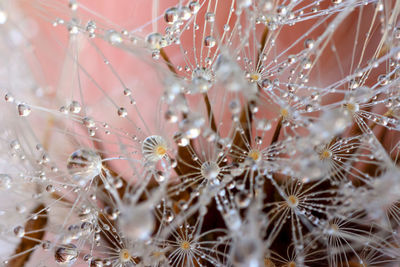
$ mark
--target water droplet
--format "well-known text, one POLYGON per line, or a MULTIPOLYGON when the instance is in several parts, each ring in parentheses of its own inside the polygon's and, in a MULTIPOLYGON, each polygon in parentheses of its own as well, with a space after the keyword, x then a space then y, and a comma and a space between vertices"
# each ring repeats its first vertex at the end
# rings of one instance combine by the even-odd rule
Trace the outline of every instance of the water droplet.
POLYGON ((20 238, 24 236, 25 234, 25 230, 23 226, 18 226, 14 227, 13 231, 15 236, 19 237, 20 238))
POLYGON ((192 13, 194 14, 198 12, 200 8, 200 5, 198 1, 191 1, 188 6, 192 13))
POLYGON ((213 78, 213 73, 209 70, 205 68, 195 68, 192 74, 192 81, 193 87, 191 91, 191 93, 202 93, 206 92, 211 88, 214 77, 213 78))
POLYGON ((72 101, 70 105, 69 106, 69 111, 73 113, 79 113, 81 111, 81 107, 80 103, 76 101, 72 101))
POLYGON ((305 48, 310 49, 312 49, 314 47, 315 43, 316 42, 312 39, 306 39, 304 43, 305 48))
POLYGON ((72 244, 64 244, 66 245, 62 245, 55 250, 55 255, 54 253, 55 260, 57 263, 62 264, 72 264, 77 260, 79 253, 79 252, 76 246, 72 244))
POLYGON ((28 116, 31 112, 31 108, 25 104, 20 104, 17 106, 18 112, 19 115, 24 117, 28 116))
POLYGON ((7 174, 0 174, 0 190, 5 190, 10 189, 12 184, 12 180, 10 176, 7 174))
POLYGON ((257 130, 266 131, 270 130, 272 126, 270 121, 266 119, 259 119, 261 120, 257 120, 256 124, 256 128, 257 130))
POLYGON ((307 58, 306 58, 302 60, 302 68, 306 70, 306 69, 310 69, 312 65, 312 62, 307 58))
POLYGON ((14 140, 10 142, 10 148, 14 150, 19 150, 21 148, 20 144, 18 140, 14 140))
POLYGON ((124 118, 122 117, 126 117, 128 114, 126 109, 122 107, 120 107, 117 112, 118 116, 124 118))
POLYGON ((0 24, 5 24, 7 20, 8 16, 8 15, 4 10, 0 10, 0 24))
POLYGON ((196 115, 192 114, 185 119, 179 123, 179 127, 185 137, 189 139, 193 139, 197 138, 200 134, 201 132, 201 128, 205 122, 204 118, 198 115, 196 115))
POLYGON ((178 120, 178 116, 175 112, 171 110, 167 110, 165 114, 165 118, 168 122, 173 123, 177 122, 178 120))
POLYGON ((77 150, 70 155, 67 162, 67 168, 73 179, 77 181, 81 186, 85 185, 88 182, 101 173, 102 165, 101 156, 94 151, 89 149, 82 148, 77 150))
POLYGON ((192 15, 191 10, 190 8, 184 6, 179 9, 179 16, 181 20, 186 21, 190 19, 192 15))
POLYGON ((95 127, 95 123, 93 119, 89 117, 84 117, 83 119, 83 123, 86 127, 90 128, 95 127))
POLYGON ((129 88, 125 88, 123 92, 125 96, 130 96, 132 92, 129 88))
POLYGON ((116 45, 122 43, 123 41, 122 37, 120 33, 114 30, 109 30, 106 35, 107 40, 113 45, 116 45))
POLYGON ((9 93, 6 93, 4 98, 6 102, 13 102, 14 101, 14 97, 9 93))
POLYGON ((205 15, 205 18, 207 22, 214 22, 215 20, 215 14, 211 12, 207 12, 205 15))
POLYGON ((216 42, 215 38, 212 36, 206 36, 204 40, 204 45, 207 47, 211 48, 215 46, 216 42))
POLYGON ((173 24, 173 23, 177 22, 177 21, 179 17, 178 9, 174 7, 171 7, 165 11, 164 17, 165 21, 169 24, 173 24))
POLYGON ((162 48, 162 46, 163 36, 159 33, 151 33, 146 37, 146 41, 150 49, 154 50, 158 50, 162 48))
POLYGON ((400 39, 400 27, 396 27, 393 32, 394 34, 394 38, 396 39, 400 39))

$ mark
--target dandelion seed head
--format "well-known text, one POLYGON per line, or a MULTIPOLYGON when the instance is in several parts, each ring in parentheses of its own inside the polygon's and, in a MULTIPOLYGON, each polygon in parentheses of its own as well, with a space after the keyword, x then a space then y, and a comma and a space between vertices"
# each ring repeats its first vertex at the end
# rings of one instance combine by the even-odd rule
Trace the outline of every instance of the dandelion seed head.
POLYGON ((0 206, 1 260, 10 266, 177 266, 387 266, 399 263, 399 160, 400 94, 398 88, 399 74, 399 4, 395 1, 282 1, 262 0, 212 1, 208 0, 170 1, 144 1, 136 5, 124 0, 111 8, 105 4, 93 5, 83 0, 18 0, 4 2, 0 7, 1 48, 0 54, 3 64, 0 70, 4 99, 0 114, 0 188, 3 198, 0 206))

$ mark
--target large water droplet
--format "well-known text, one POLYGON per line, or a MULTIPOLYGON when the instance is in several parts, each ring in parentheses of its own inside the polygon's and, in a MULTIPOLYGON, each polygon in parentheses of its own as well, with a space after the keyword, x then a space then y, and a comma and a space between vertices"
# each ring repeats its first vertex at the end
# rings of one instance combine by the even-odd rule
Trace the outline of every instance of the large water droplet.
POLYGON ((174 23, 178 20, 179 16, 178 8, 172 7, 165 11, 164 17, 165 21, 169 24, 173 24, 174 23))
POLYGON ((54 257, 55 257, 55 261, 60 264, 73 264, 77 259, 79 254, 78 250, 76 246, 72 244, 66 244, 61 246, 56 249, 54 257))
POLYGON ((11 188, 12 182, 12 180, 10 176, 6 174, 0 174, 0 190, 6 190, 10 188, 11 188))
POLYGON ((68 159, 67 166, 68 171, 72 175, 73 179, 77 181, 80 185, 84 185, 95 177, 100 174, 102 167, 101 156, 94 151, 89 149, 81 148, 83 149, 79 149, 72 153, 68 159))

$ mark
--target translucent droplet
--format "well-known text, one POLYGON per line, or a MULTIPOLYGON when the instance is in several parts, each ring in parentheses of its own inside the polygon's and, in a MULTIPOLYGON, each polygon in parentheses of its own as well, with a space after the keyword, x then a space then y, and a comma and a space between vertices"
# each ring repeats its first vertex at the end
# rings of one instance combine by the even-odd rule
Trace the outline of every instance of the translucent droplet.
POLYGON ((171 110, 167 110, 165 114, 165 118, 168 122, 173 123, 177 122, 178 120, 178 116, 175 112, 171 110))
POLYGON ((69 0, 68 7, 73 11, 77 10, 78 6, 78 3, 76 1, 78 0, 69 0))
POLYGON ((123 92, 125 96, 130 96, 132 92, 129 88, 125 88, 123 92))
POLYGON ((117 112, 118 116, 121 117, 126 117, 128 114, 126 109, 122 107, 120 107, 117 112))
POLYGON ((13 102, 14 101, 14 97, 9 93, 6 93, 4 98, 6 102, 13 102))
POLYGON ((197 138, 200 134, 201 132, 201 128, 205 122, 204 118, 200 116, 196 115, 191 115, 186 118, 179 123, 179 127, 185 137, 189 139, 193 139, 197 138))
POLYGON ((93 119, 89 117, 84 117, 83 119, 83 123, 86 127, 90 128, 95 127, 95 123, 93 119))
POLYGON ((201 167, 201 173, 204 178, 210 180, 217 178, 220 172, 220 168, 217 163, 208 161, 207 161, 203 163, 201 167))
POLYGON ((162 171, 158 171, 154 177, 157 182, 160 183, 164 182, 166 180, 166 176, 162 171))
POLYGON ((229 106, 229 110, 230 110, 232 114, 239 114, 241 110, 241 105, 239 100, 238 99, 234 99, 230 101, 229 106))
POLYGON ((205 68, 195 68, 192 74, 192 81, 193 87, 191 91, 191 93, 204 93, 208 91, 211 88, 213 79, 214 79, 213 74, 211 71, 205 68))
POLYGON ((31 108, 25 104, 20 104, 17 106, 18 112, 19 115, 24 117, 29 115, 31 112, 31 108))
POLYGON ((211 12, 207 12, 205 15, 205 18, 207 22, 214 22, 215 20, 215 14, 211 12))
POLYGON ((18 140, 14 140, 10 142, 10 148, 14 150, 18 150, 22 147, 21 146, 18 140))
POLYGON ((57 263, 62 264, 72 264, 77 260, 79 253, 78 249, 77 248, 74 244, 64 244, 66 245, 62 245, 55 250, 55 255, 54 253, 55 260, 57 263))
POLYGON ((189 146, 190 141, 189 139, 185 137, 180 133, 179 132, 175 134, 174 135, 174 139, 178 145, 178 146, 183 147, 187 146, 188 144, 189 146))
POLYGON ((5 190, 10 189, 12 185, 12 181, 11 177, 7 174, 0 174, 0 190, 5 190))
POLYGON ((24 236, 25 234, 25 230, 23 226, 16 226, 13 230, 15 236, 19 237, 20 238, 24 236))
POLYGON ((303 59, 302 64, 302 68, 306 70, 306 69, 310 69, 312 65, 312 63, 308 58, 304 58, 306 59, 303 59))
POLYGON ((286 6, 285 5, 281 5, 277 7, 277 13, 282 16, 285 16, 287 14, 288 10, 286 6))
POLYGON ((216 42, 215 38, 212 36, 206 36, 204 40, 204 45, 207 47, 211 48, 215 46, 216 42))
POLYGON ((394 34, 394 38, 396 39, 400 39, 400 27, 396 27, 393 32, 394 34))
POLYGON ((305 48, 310 49, 312 49, 314 46, 315 45, 315 41, 311 39, 306 39, 304 43, 305 48))
POLYGON ((5 24, 7 20, 8 16, 6 12, 4 10, 0 10, 0 24, 5 24))
POLYGON ((190 19, 192 14, 191 11, 191 9, 187 7, 184 6, 179 9, 179 16, 181 20, 186 21, 190 19))
POLYGON ((165 21, 169 24, 173 24, 174 23, 178 20, 179 16, 178 9, 174 7, 171 7, 165 11, 164 17, 165 21))
POLYGON ((266 131, 270 130, 272 126, 270 121, 266 119, 261 119, 256 122, 256 128, 257 130, 266 131))
POLYGON ((69 111, 73 113, 79 113, 81 111, 81 107, 80 103, 76 101, 72 101, 70 105, 69 106, 69 111))
POLYGON ((102 165, 102 161, 100 155, 94 151, 89 149, 82 148, 77 150, 70 155, 67 162, 67 168, 73 179, 77 181, 80 185, 84 185, 91 180, 101 173, 102 165))
POLYGON ((106 37, 109 42, 114 45, 116 45, 122 43, 123 41, 122 37, 120 33, 114 30, 111 30, 107 32, 106 37))
POLYGON ((188 6, 192 13, 194 14, 198 12, 200 8, 200 5, 198 1, 191 1, 188 6))
POLYGON ((162 48, 162 44, 163 36, 159 33, 151 33, 146 37, 146 41, 150 49, 154 50, 158 50, 162 48))
POLYGON ((254 1, 250 0, 238 0, 237 2, 237 6, 240 8, 245 8, 249 7, 253 4, 252 2, 254 1))
POLYGON ((167 153, 168 149, 167 143, 163 137, 157 135, 153 135, 148 137, 143 141, 142 146, 142 153, 144 157, 147 161, 154 162, 155 162, 165 157, 167 153))

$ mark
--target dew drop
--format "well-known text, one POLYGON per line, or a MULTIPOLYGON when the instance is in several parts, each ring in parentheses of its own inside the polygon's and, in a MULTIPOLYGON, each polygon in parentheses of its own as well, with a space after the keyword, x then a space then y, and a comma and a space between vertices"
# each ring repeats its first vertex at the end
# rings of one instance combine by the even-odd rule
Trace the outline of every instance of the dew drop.
POLYGON ((191 12, 194 14, 198 12, 200 8, 200 5, 198 1, 191 1, 188 6, 191 12))
POLYGON ((212 36, 206 36, 204 40, 204 45, 207 47, 211 48, 215 46, 216 42, 215 38, 212 36))
POLYGON ((123 118, 127 116, 128 114, 126 109, 122 107, 120 107, 117 112, 118 116, 123 118))
POLYGON ((12 185, 12 181, 11 177, 7 174, 0 174, 0 190, 6 190, 10 189, 12 185))
POLYGON ((17 107, 19 116, 25 117, 29 115, 31 112, 31 108, 25 104, 19 104, 17 107))
POLYGON ((171 7, 165 11, 164 17, 165 21, 169 24, 173 24, 173 23, 177 22, 177 21, 179 17, 178 9, 174 7, 171 7))
POLYGON ((7 20, 8 16, 6 12, 4 10, 0 10, 0 24, 5 24, 7 20))
POLYGON ((77 259, 79 254, 78 250, 76 246, 72 244, 66 244, 57 248, 55 251, 54 258, 55 256, 55 261, 60 264, 73 264, 77 259))
POLYGON ((6 93, 4 98, 6 102, 13 102, 14 101, 14 97, 9 93, 6 93))
POLYGON ((77 150, 72 153, 68 159, 67 163, 67 167, 68 171, 72 176, 72 178, 78 182, 82 186, 88 182, 101 173, 102 165, 101 156, 94 151, 89 149, 82 148, 77 150))
POLYGON ((154 50, 158 50, 162 48, 162 44, 163 36, 159 33, 151 33, 146 37, 146 41, 150 49, 154 50))
POLYGON ((114 30, 109 30, 106 35, 107 40, 113 45, 116 45, 122 43, 123 41, 121 34, 114 30))
POLYGON ((20 238, 24 236, 25 234, 25 230, 23 226, 16 226, 13 230, 15 236, 19 237, 20 238))
POLYGON ((76 101, 72 101, 70 105, 69 106, 69 111, 73 113, 79 113, 81 111, 81 107, 80 103, 76 101))

